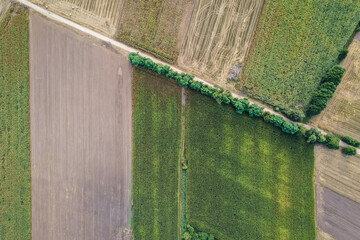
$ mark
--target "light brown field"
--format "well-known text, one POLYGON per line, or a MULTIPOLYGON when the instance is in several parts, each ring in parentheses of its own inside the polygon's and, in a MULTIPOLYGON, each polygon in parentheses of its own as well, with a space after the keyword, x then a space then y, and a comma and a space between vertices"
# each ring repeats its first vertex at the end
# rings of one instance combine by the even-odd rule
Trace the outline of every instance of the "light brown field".
POLYGON ((315 182, 324 186, 342 195, 355 201, 360 203, 360 159, 359 155, 353 156, 346 156, 340 151, 333 150, 329 149, 324 146, 320 145, 315 145, 315 182))
POLYGON ((346 68, 346 72, 334 96, 330 101, 326 109, 319 115, 312 118, 312 122, 319 127, 334 132, 338 134, 350 136, 360 141, 360 32, 349 47, 349 53, 345 60, 340 64, 346 68))
POLYGON ((10 2, 9 0, 1 0, 0 3, 0 21, 7 10, 9 6, 10 2))
POLYGON ((32 2, 41 6, 45 7, 47 6, 49 10, 71 20, 94 30, 110 36, 114 35, 117 29, 123 5, 123 0, 29 0, 32 2))
POLYGON ((188 71, 215 79, 217 83, 225 84, 229 72, 231 68, 235 63, 243 61, 250 44, 264 1, 260 0, 197 0, 195 3, 189 24, 185 34, 185 38, 179 55, 178 62, 180 66, 188 71))
POLYGON ((101 46, 92 40, 88 39, 32 13, 30 17, 30 73, 31 143, 32 199, 32 238, 41 240, 82 239, 130 239, 131 199, 132 119, 131 66, 125 57, 101 46))
POLYGON ((334 237, 329 234, 318 228, 317 231, 317 238, 315 239, 320 240, 337 240, 334 237))

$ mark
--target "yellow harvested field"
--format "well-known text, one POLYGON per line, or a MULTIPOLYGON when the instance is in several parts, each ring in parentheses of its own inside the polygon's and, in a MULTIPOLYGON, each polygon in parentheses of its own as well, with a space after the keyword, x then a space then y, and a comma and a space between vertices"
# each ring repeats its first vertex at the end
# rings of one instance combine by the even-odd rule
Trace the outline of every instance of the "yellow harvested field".
POLYGON ((356 202, 360 203, 360 159, 359 155, 353 156, 348 156, 344 155, 341 151, 332 150, 325 147, 321 145, 315 145, 315 183, 319 184, 332 190, 356 202))
POLYGON ((123 0, 55 0, 29 0, 32 2, 50 10, 51 11, 56 13, 73 21, 107 35, 111 36, 115 35, 121 14, 123 4, 123 0))
POLYGON ((318 228, 317 231, 317 240, 337 240, 334 237, 318 228))
POLYGON ((346 72, 333 98, 329 102, 327 107, 320 115, 313 117, 311 121, 318 127, 331 131, 338 134, 350 136, 360 141, 360 34, 359 32, 350 46, 348 55, 341 65, 346 68, 346 72))
POLYGON ((190 21, 187 28, 185 38, 179 55, 178 62, 180 66, 188 71, 204 76, 209 77, 219 83, 226 84, 226 79, 231 68, 234 64, 243 61, 248 50, 256 27, 257 21, 262 9, 264 0, 200 0, 195 2, 190 21))

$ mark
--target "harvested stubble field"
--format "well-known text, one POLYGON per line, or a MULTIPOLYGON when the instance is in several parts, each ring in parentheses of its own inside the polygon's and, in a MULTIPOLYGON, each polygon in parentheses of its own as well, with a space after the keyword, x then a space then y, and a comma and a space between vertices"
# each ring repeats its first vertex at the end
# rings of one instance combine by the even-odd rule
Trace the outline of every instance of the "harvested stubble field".
MULTIPOLYGON (((347 69, 338 88, 333 97, 329 102, 327 108, 319 115, 312 118, 312 122, 319 127, 334 132, 338 134, 350 136, 360 141, 360 38, 353 41, 349 48, 349 53, 345 60, 340 64, 347 69)), ((358 33, 359 37, 360 33, 358 33)))
POLYGON ((111 36, 114 35, 117 29, 122 10, 123 4, 123 0, 31 0, 29 1, 44 7, 47 6, 49 10, 85 26, 96 30, 103 33, 111 36))
POLYGON ((132 225, 133 229, 134 239, 177 239, 179 234, 178 209, 179 198, 178 191, 179 163, 181 144, 181 89, 175 82, 153 72, 142 68, 135 68, 133 72, 133 97, 134 107, 133 111, 134 119, 134 132, 133 189, 133 220, 132 225))
POLYGON ((360 204, 353 201, 327 188, 320 185, 316 185, 317 211, 317 224, 320 229, 329 234, 337 239, 346 240, 355 240, 359 239, 360 233, 360 204))
POLYGON ((252 47, 245 62, 246 66, 240 79, 239 88, 250 95, 272 105, 303 110, 308 104, 315 90, 317 89, 323 75, 336 61, 340 51, 348 41, 360 19, 360 1, 356 0, 280 0, 278 1, 266 1, 264 8, 264 15, 260 21, 252 47))
POLYGON ((31 201, 30 178, 30 136, 29 101, 29 73, 28 14, 27 10, 17 7, 12 6, 3 19, 0 24, 0 135, 0 239, 22 239, 26 240, 31 238, 31 201))
POLYGON ((179 65, 189 71, 215 79, 217 83, 226 84, 228 75, 231 68, 236 62, 243 62, 246 53, 250 44, 263 4, 264 0, 209 0, 199 0, 195 2, 190 21, 186 30, 185 37, 178 60, 179 65))
POLYGON ((178 57, 179 47, 181 45, 186 27, 187 22, 190 17, 192 5, 194 0, 150 0, 146 1, 132 0, 125 0, 121 18, 117 38, 121 41, 145 51, 161 59, 170 63, 174 63, 178 57))
POLYGON ((188 162, 187 199, 187 219, 191 225, 200 230, 215 234, 216 239, 315 239, 315 205, 313 176, 314 172, 314 155, 313 146, 305 143, 303 138, 286 134, 258 119, 252 119, 248 116, 236 114, 231 107, 220 106, 213 100, 191 90, 187 94, 186 119, 186 135, 185 158, 188 162))
POLYGON ((345 155, 339 151, 330 150, 324 146, 316 145, 315 148, 315 182, 324 186, 344 196, 360 203, 360 155, 353 156, 349 156, 345 155))
POLYGON ((100 44, 49 21, 33 13, 30 18, 30 75, 31 91, 30 95, 31 113, 32 225, 32 239, 130 239, 131 201, 132 139, 132 115, 131 66, 126 57, 104 48, 100 44))

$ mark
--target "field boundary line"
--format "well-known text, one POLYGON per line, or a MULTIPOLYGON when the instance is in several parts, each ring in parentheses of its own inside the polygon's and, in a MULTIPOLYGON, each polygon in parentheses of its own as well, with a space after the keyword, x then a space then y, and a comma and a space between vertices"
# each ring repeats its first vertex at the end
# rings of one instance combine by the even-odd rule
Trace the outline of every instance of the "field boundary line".
MULTIPOLYGON (((161 64, 170 66, 174 71, 181 73, 185 73, 185 72, 170 64, 164 62, 137 49, 103 35, 80 25, 51 12, 36 5, 26 0, 13 0, 37 12, 54 21, 62 23, 81 32, 98 39, 111 44, 111 45, 119 48, 127 52, 137 52, 144 57, 148 58, 157 63, 161 63, 161 64)), ((251 104, 255 103, 264 108, 264 109, 272 114, 278 115, 283 117, 286 121, 291 122, 296 124, 297 122, 292 121, 285 116, 262 104, 246 96, 251 104)), ((212 87, 215 87, 215 85, 207 81, 195 76, 193 80, 202 82, 212 87)), ((322 133, 326 132, 312 125, 306 124, 301 124, 308 129, 313 128, 319 129, 322 133)), ((241 99, 245 97, 231 91, 230 91, 233 97, 239 98, 241 99)), ((340 147, 350 146, 342 141, 340 143, 340 147)), ((357 148, 357 154, 360 154, 360 149, 357 148)))

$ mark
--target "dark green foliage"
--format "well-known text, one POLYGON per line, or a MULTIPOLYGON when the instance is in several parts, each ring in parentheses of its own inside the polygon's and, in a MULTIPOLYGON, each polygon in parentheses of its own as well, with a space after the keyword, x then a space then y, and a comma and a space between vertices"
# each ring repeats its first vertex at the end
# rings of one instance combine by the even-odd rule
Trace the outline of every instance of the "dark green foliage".
POLYGON ((299 124, 298 127, 299 128, 298 135, 300 135, 306 137, 307 130, 305 126, 301 124, 299 124))
POLYGON ((182 239, 185 240, 215 240, 214 235, 206 233, 207 232, 200 232, 195 230, 192 226, 188 225, 187 224, 185 233, 183 235, 182 239))
POLYGON ((201 89, 203 85, 203 83, 198 81, 194 81, 190 84, 190 88, 194 90, 199 92, 201 89))
POLYGON ((181 88, 174 82, 143 68, 138 67, 134 69, 133 96, 133 101, 134 105, 133 112, 133 132, 134 140, 133 144, 134 148, 133 155, 133 215, 132 226, 134 239, 177 239, 179 226, 178 205, 179 154, 181 145, 181 88))
POLYGON ((356 155, 357 152, 355 147, 349 146, 345 147, 342 149, 342 151, 344 154, 353 156, 356 155))
POLYGON ((291 109, 286 111, 284 111, 286 110, 282 111, 290 120, 300 122, 305 118, 305 116, 304 112, 300 110, 295 110, 291 109))
POLYGON ((269 122, 274 125, 278 127, 281 127, 282 125, 285 121, 283 117, 279 115, 275 115, 273 114, 271 115, 270 116, 270 117, 268 121, 269 122))
POLYGON ((348 136, 345 136, 341 138, 341 140, 348 144, 353 146, 356 147, 360 147, 360 142, 348 136))
POLYGON ((286 232, 286 239, 315 239, 316 232, 315 215, 314 188, 313 178, 314 174, 314 158, 313 145, 306 144, 303 137, 284 133, 279 128, 266 123, 261 118, 251 118, 246 114, 235 114, 231 106, 222 106, 194 91, 187 91, 185 157, 188 162, 187 179, 187 201, 186 206, 188 223, 196 229, 213 234, 218 239, 282 239, 284 236, 282 231, 286 232))
POLYGON ((345 69, 338 65, 335 65, 326 73, 322 80, 322 83, 327 82, 331 82, 336 86, 338 86, 341 81, 341 79, 343 76, 345 72, 345 69))
POLYGON ((298 132, 299 130, 298 126, 295 124, 290 122, 284 121, 281 128, 283 132, 289 133, 290 134, 294 134, 298 132))
POLYGON ((356 30, 356 32, 360 32, 360 28, 359 26, 356 30))
POLYGON ((247 110, 248 112, 250 117, 262 117, 264 114, 263 108, 256 104, 253 104, 249 106, 247 110))
POLYGON ((336 65, 330 69, 322 79, 322 83, 319 87, 319 89, 315 92, 309 105, 307 109, 307 116, 311 117, 312 116, 319 114, 322 110, 326 108, 328 101, 332 98, 337 86, 338 86, 345 71, 345 69, 340 66, 336 65))
POLYGON ((232 102, 231 102, 232 104, 235 109, 235 110, 238 114, 242 114, 247 108, 248 110, 248 108, 250 104, 249 100, 246 98, 242 99, 232 98, 232 102))
POLYGON ((0 239, 9 240, 17 239, 26 240, 31 239, 31 202, 30 145, 30 121, 29 117, 30 113, 29 100, 29 46, 28 11, 20 7, 13 5, 4 17, 0 24, 0 157, 0 239))
POLYGON ((336 150, 340 148, 339 143, 340 143, 340 139, 334 135, 330 134, 329 134, 327 135, 326 136, 326 145, 328 148, 336 150))
POLYGON ((312 128, 311 129, 306 131, 304 135, 307 139, 307 142, 310 143, 322 143, 326 142, 326 139, 321 133, 318 129, 312 128))
POLYGON ((347 50, 349 49, 342 49, 340 52, 339 57, 338 55, 338 60, 341 61, 346 58, 347 55, 349 51, 347 50))

